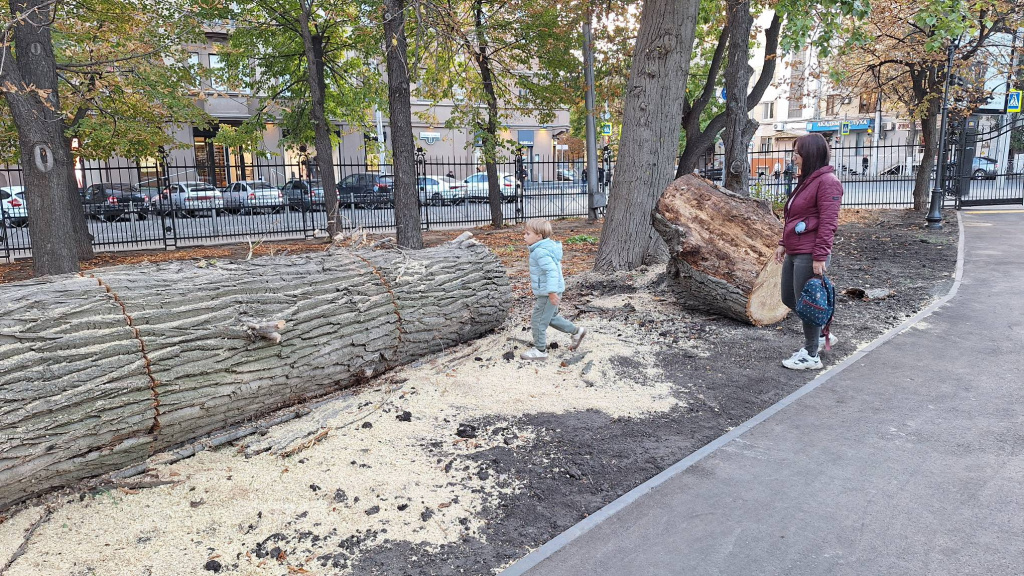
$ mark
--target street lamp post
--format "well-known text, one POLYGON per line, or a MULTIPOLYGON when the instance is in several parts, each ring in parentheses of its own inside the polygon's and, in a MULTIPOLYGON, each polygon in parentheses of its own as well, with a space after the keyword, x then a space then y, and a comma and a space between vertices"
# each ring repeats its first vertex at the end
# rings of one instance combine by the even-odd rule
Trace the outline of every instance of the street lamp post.
POLYGON ((947 65, 944 81, 943 97, 940 124, 939 156, 938 160, 939 164, 936 168, 931 198, 930 209, 926 219, 926 228, 933 230, 942 230, 942 219, 941 210, 943 201, 947 159, 946 138, 948 107, 948 92, 954 57, 958 42, 952 40, 948 48, 947 65))

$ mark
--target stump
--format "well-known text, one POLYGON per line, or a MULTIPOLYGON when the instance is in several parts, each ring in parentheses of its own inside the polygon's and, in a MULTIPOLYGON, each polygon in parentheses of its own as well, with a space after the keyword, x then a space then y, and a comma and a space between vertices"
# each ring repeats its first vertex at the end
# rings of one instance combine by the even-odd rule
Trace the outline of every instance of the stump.
POLYGON ((480 336, 502 325, 511 304, 510 282, 500 262, 483 246, 461 237, 458 241, 422 251, 342 251, 199 265, 191 261, 104 269, 7 285, 0 316, 0 508, 56 487, 141 462, 156 452, 268 412, 343 388, 402 364, 480 336))
POLYGON ((759 326, 781 321, 790 311, 782 302, 780 293, 781 265, 775 262, 773 255, 783 230, 782 224, 766 202, 736 194, 689 173, 670 184, 661 197, 653 215, 653 225, 668 245, 670 254, 667 271, 681 300, 686 304, 759 326))

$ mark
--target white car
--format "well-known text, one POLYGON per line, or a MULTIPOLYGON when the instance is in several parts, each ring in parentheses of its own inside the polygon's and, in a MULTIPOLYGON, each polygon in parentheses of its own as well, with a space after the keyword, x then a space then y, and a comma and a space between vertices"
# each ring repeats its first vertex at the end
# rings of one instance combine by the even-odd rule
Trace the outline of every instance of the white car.
POLYGON ((261 180, 255 181, 240 181, 230 184, 222 194, 225 210, 235 213, 246 211, 250 213, 261 210, 271 213, 275 213, 281 210, 285 204, 284 196, 281 190, 261 180))
POLYGON ((213 213, 224 208, 224 201, 222 195, 213 185, 202 182, 182 182, 172 184, 162 192, 158 198, 153 200, 155 212, 167 214, 172 211, 178 216, 194 216, 201 212, 213 213))
MULTIPOLYGON (((466 187, 466 200, 486 202, 489 200, 489 189, 487 172, 479 172, 465 179, 464 184, 466 187)), ((510 202, 514 201, 517 195, 522 195, 522 187, 515 179, 513 175, 499 172, 497 177, 501 183, 500 189, 502 201, 506 202, 510 202)))
POLYGON ((0 188, 0 208, 2 208, 4 223, 7 226, 21 227, 27 224, 28 219, 27 204, 25 198, 24 186, 9 186, 0 188))
POLYGON ((466 198, 466 186, 453 178, 445 176, 426 175, 417 177, 417 188, 421 205, 429 205, 438 206, 448 204, 457 205, 463 203, 466 198))

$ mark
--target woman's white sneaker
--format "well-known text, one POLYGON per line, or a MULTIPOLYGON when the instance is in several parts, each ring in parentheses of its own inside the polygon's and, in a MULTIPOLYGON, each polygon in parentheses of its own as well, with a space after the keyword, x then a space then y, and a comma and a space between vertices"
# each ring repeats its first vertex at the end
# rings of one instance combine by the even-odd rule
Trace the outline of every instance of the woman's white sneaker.
POLYGON ((521 354, 520 358, 524 360, 542 360, 547 359, 548 355, 546 352, 542 352, 535 348, 531 347, 531 348, 521 354))
POLYGON ((783 366, 787 368, 796 370, 809 369, 819 369, 823 368, 823 364, 818 356, 810 356, 803 347, 788 359, 782 361, 783 366))

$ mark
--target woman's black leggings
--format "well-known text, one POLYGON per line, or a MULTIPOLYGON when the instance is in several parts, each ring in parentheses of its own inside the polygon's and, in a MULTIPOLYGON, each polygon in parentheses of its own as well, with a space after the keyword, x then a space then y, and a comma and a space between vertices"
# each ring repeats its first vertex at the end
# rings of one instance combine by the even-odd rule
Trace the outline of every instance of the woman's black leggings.
MULTIPOLYGON (((784 260, 782 273, 781 292, 782 301, 786 306, 795 311, 797 301, 805 284, 813 275, 813 260, 811 254, 799 254, 793 255, 787 254, 784 260)), ((823 327, 804 321, 803 326, 805 341, 805 348, 808 354, 813 356, 817 354, 819 339, 823 327)), ((830 262, 830 255, 825 266, 830 262)))

